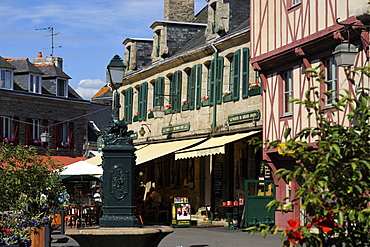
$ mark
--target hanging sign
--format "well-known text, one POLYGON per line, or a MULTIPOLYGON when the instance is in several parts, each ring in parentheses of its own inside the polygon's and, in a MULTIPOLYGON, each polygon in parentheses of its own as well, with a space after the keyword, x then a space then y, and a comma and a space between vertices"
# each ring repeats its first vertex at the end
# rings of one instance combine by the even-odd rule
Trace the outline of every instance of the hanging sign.
POLYGON ((228 120, 230 125, 235 124, 237 124, 245 122, 256 121, 260 120, 260 116, 261 116, 260 110, 253 110, 255 111, 251 111, 243 113, 232 115, 228 116, 228 120))

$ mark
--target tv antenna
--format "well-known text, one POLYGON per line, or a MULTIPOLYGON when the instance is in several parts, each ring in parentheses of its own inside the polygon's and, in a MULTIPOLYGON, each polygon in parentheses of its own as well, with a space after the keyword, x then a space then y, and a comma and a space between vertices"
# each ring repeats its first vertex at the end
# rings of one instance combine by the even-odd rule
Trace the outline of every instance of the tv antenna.
MULTIPOLYGON (((59 34, 61 33, 54 33, 54 28, 51 26, 49 26, 45 28, 39 28, 34 30, 47 30, 51 32, 51 34, 46 36, 46 37, 50 37, 51 35, 51 47, 52 51, 50 55, 52 58, 54 53, 54 48, 60 48, 63 46, 58 46, 54 47, 54 36, 58 35, 59 34)), ((51 49, 49 48, 42 48, 45 49, 51 49)))

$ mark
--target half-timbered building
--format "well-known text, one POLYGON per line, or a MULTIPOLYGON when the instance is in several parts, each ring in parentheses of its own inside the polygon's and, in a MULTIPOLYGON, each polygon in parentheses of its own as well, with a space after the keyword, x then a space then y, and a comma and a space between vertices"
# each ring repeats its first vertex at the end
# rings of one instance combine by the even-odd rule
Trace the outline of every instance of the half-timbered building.
MULTIPOLYGON (((321 95, 325 103, 324 107, 330 108, 332 101, 343 89, 348 89, 354 96, 358 88, 368 87, 369 80, 363 78, 355 77, 355 87, 347 79, 349 66, 341 67, 335 60, 333 54, 334 49, 344 41, 348 41, 355 46, 358 53, 354 66, 363 66, 369 58, 368 48, 369 40, 368 32, 359 19, 366 22, 369 5, 368 0, 251 0, 251 62, 254 69, 259 73, 263 86, 263 140, 280 140, 284 143, 283 133, 288 128, 292 129, 292 135, 305 127, 315 126, 316 122, 313 118, 307 118, 307 110, 303 107, 289 102, 291 98, 303 99, 305 92, 312 86, 318 86, 321 92, 334 90, 333 95, 321 95), (304 70, 319 67, 324 73, 327 84, 320 84, 309 78, 304 70), (357 26, 345 26, 340 24, 354 24, 361 24, 357 26), (356 13, 359 15, 357 20, 356 13)), ((268 150, 264 147, 263 160, 274 171, 283 167, 292 167, 294 163, 280 155, 277 150, 268 150)), ((286 184, 283 180, 275 181, 277 188, 277 198, 281 200, 287 197, 286 203, 290 203, 290 199, 297 188, 298 184, 286 184)), ((276 225, 286 225, 288 219, 299 219, 300 215, 299 206, 295 206, 291 212, 285 213, 276 210, 276 225)), ((347 124, 343 117, 346 112, 338 112, 333 120, 347 124)))

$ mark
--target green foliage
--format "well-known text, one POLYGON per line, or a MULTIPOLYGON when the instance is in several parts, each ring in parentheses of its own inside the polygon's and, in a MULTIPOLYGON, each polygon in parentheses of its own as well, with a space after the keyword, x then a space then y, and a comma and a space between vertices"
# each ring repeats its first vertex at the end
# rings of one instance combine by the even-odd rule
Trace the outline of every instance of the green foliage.
MULTIPOLYGON (((364 246, 370 242, 370 224, 369 209, 370 201, 369 197, 370 185, 370 105, 369 89, 363 88, 354 96, 347 90, 343 90, 344 94, 339 94, 334 104, 330 108, 326 108, 318 87, 312 87, 306 93, 303 100, 292 100, 296 103, 307 109, 308 117, 312 117, 317 126, 305 128, 292 135, 288 129, 285 133, 287 150, 291 150, 295 152, 283 154, 296 160, 298 165, 291 170, 285 169, 279 169, 276 173, 279 179, 284 179, 287 183, 291 181, 299 183, 300 187, 295 193, 293 203, 299 203, 305 218, 304 226, 285 230, 282 235, 288 237, 285 246, 298 246, 304 242, 309 246, 354 246, 364 246), (292 235, 294 231, 302 232, 302 238, 293 243, 288 241, 294 239, 292 235), (336 122, 338 113, 344 114, 349 125, 342 121, 336 122)), ((315 80, 321 83, 325 83, 321 72, 316 69, 307 70, 315 80)), ((267 205, 271 208, 276 207, 282 210, 288 210, 285 204, 275 199, 267 205)), ((269 142, 269 148, 276 148, 281 140, 269 142)), ((360 68, 360 70, 370 75, 369 68, 360 68)))
MULTIPOLYGON (((45 219, 49 219, 56 212, 61 209, 62 204, 58 199, 59 195, 64 191, 64 187, 59 177, 59 172, 54 170, 60 168, 60 165, 55 163, 52 159, 36 155, 37 148, 3 143, 0 146, 0 183, 1 187, 0 200, 0 221, 5 228, 4 224, 9 223, 9 218, 13 218, 13 222, 39 222, 44 222, 45 219)), ((14 227, 12 230, 17 231, 14 227)))

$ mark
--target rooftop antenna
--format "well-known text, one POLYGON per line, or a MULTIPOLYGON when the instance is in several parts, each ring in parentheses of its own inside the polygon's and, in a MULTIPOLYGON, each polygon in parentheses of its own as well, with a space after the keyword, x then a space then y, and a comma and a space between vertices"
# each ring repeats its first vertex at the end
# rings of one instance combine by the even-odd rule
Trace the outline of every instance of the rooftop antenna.
MULTIPOLYGON (((50 37, 51 35, 51 47, 52 51, 50 55, 52 58, 54 53, 54 48, 59 48, 63 47, 61 46, 54 47, 54 36, 58 35, 59 34, 61 33, 54 33, 54 28, 51 26, 49 26, 45 28, 39 28, 34 30, 48 30, 52 33, 51 34, 46 36, 46 37, 50 37)), ((49 48, 42 48, 45 49, 51 49, 49 48)))

